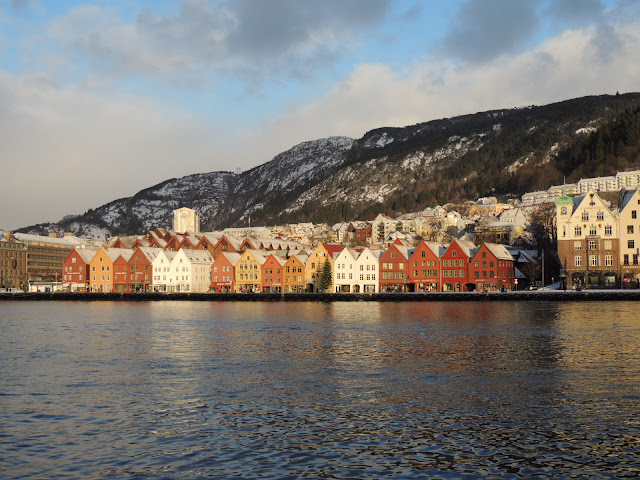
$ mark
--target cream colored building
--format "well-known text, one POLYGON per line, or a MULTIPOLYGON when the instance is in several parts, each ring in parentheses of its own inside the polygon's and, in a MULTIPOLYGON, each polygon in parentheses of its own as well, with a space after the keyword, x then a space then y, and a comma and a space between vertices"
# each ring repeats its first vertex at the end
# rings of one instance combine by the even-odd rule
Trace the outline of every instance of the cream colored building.
POLYGON ((640 190, 625 192, 623 197, 619 215, 620 231, 620 265, 622 281, 622 287, 638 287, 640 280, 640 263, 639 259, 640 249, 640 190))
POLYGON ((567 287, 585 287, 590 288, 607 287, 612 288, 620 285, 620 251, 619 247, 620 233, 618 213, 610 210, 595 190, 591 189, 586 195, 578 197, 570 197, 563 195, 556 200, 557 219, 558 256, 567 275, 567 287))
POLYGON ((200 233, 200 217, 198 213, 191 209, 185 207, 175 210, 174 209, 173 230, 177 233, 183 233, 187 232, 200 233))

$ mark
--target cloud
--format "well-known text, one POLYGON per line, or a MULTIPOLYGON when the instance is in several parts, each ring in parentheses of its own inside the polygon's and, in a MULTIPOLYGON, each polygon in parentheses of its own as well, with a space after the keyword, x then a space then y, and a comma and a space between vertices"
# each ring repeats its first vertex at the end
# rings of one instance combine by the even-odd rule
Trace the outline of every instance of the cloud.
POLYGON ((130 97, 99 96, 93 91, 80 87, 62 88, 45 75, 15 77, 0 73, 0 142, 3 158, 3 194, 8 200, 0 204, 0 228, 14 228, 45 221, 56 221, 66 214, 82 212, 123 196, 129 196, 141 189, 172 177, 207 171, 232 169, 227 160, 234 157, 225 155, 225 139, 218 132, 222 128, 152 102, 130 97))
POLYGON ((445 54, 466 62, 480 63, 493 59, 504 54, 516 52, 532 38, 539 24, 535 9, 539 2, 535 0, 468 0, 459 11, 441 45, 445 54))
POLYGON ((569 27, 573 28, 577 27, 581 27, 601 20, 605 10, 605 6, 601 0, 552 0, 546 7, 543 12, 545 16, 564 28, 569 27))
POLYGON ((451 61, 419 63, 407 70, 397 71, 385 64, 365 64, 355 69, 350 76, 317 101, 277 118, 250 140, 264 145, 284 140, 285 133, 292 138, 307 139, 336 135, 359 137, 371 129, 384 126, 404 126, 430 120, 498 108, 507 108, 535 104, 540 105, 586 95, 638 91, 637 80, 640 76, 640 20, 632 23, 610 27, 614 30, 607 34, 619 41, 615 50, 609 52, 609 61, 603 64, 593 45, 600 41, 602 33, 596 26, 564 33, 548 40, 537 48, 508 58, 502 57, 486 64, 471 64, 459 65, 451 61))
POLYGON ((163 75, 179 79, 188 78, 209 82, 216 76, 239 73, 246 76, 273 75, 299 75, 300 71, 321 68, 336 61, 349 49, 344 46, 363 32, 383 22, 389 10, 389 0, 356 0, 345 2, 330 0, 299 3, 295 0, 275 0, 267 2, 255 0, 235 0, 227 2, 210 2, 203 0, 184 0, 176 13, 160 14, 148 9, 141 11, 135 23, 123 23, 111 10, 93 5, 78 6, 57 19, 49 30, 49 38, 62 44, 70 53, 83 55, 103 70, 119 74, 163 75))

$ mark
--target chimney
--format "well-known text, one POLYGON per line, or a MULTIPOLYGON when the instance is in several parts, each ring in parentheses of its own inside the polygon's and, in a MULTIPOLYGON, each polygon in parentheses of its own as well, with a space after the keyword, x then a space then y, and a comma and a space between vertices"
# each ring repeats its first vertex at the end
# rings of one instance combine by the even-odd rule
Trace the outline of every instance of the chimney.
POLYGON ((47 235, 51 238, 59 238, 59 234, 55 232, 51 232, 47 235))

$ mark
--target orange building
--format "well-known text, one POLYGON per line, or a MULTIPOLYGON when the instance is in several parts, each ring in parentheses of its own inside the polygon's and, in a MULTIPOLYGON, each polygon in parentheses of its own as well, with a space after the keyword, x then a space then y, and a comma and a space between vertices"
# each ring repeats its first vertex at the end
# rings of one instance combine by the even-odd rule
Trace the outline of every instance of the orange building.
POLYGON ((305 283, 305 263, 309 255, 303 255, 293 254, 288 258, 283 267, 284 272, 283 279, 283 293, 304 293, 306 288, 305 283))
POLYGON ((104 292, 106 293, 114 291, 114 261, 121 256, 130 256, 134 253, 131 249, 109 248, 100 247, 93 258, 90 263, 90 278, 89 283, 90 291, 95 292, 104 292))

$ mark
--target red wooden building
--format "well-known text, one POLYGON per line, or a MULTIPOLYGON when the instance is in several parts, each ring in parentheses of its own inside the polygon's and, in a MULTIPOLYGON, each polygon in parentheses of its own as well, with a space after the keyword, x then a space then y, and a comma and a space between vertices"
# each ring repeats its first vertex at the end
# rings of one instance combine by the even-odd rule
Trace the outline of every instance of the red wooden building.
POLYGON ((267 293, 282 293, 283 281, 283 269, 285 262, 285 260, 275 254, 270 254, 262 266, 262 282, 261 291, 267 293))
POLYGON ((83 292, 88 291, 89 281, 90 263, 99 249, 79 248, 72 250, 63 262, 63 285, 73 291, 83 292))
POLYGON ((475 245, 469 239, 454 239, 441 257, 441 287, 442 291, 450 291, 461 292, 470 290, 469 281, 469 263, 475 245))
POLYGON ((441 290, 441 279, 440 256, 444 253, 445 249, 444 245, 434 242, 421 241, 415 249, 409 260, 409 284, 412 291, 419 292, 436 292, 441 290))
POLYGON ((469 269, 470 275, 470 281, 473 282, 478 290, 482 291, 515 290, 515 270, 514 259, 508 251, 503 245, 486 243, 479 247, 471 260, 469 269))
POLYGON ((212 281, 210 289, 216 293, 233 293, 235 290, 235 267, 241 256, 239 253, 229 252, 222 252, 215 259, 211 267, 212 273, 212 281))
POLYGON ((410 249, 399 242, 393 242, 379 259, 379 292, 391 291, 402 292, 408 291, 408 265, 409 258, 413 253, 413 249, 410 249))

